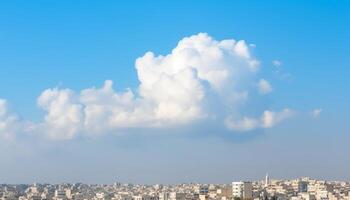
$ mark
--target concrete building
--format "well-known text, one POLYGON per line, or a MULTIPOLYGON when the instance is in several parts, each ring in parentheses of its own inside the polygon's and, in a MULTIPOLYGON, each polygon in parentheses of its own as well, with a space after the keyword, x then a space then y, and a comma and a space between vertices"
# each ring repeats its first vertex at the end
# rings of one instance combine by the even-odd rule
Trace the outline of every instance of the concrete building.
POLYGON ((186 200, 186 194, 184 193, 173 192, 169 193, 169 200, 186 200))
POLYGON ((65 200, 67 199, 66 195, 66 191, 60 188, 56 190, 55 191, 54 199, 57 200, 65 200))
POLYGON ((252 187, 252 183, 250 182, 241 181, 239 182, 232 182, 232 195, 234 198, 237 197, 243 199, 251 199, 253 198, 252 187))
MULTIPOLYGON (((169 200, 170 199, 169 195, 170 197, 169 193, 164 192, 160 192, 162 193, 159 193, 159 200, 169 200)), ((136 200, 140 200, 138 199, 133 199, 136 200)))
POLYGON ((199 190, 199 194, 203 195, 207 195, 209 192, 209 186, 207 185, 203 185, 201 186, 200 186, 199 190))
POLYGON ((299 181, 298 186, 298 192, 301 193, 306 193, 308 190, 308 183, 305 181, 299 181))

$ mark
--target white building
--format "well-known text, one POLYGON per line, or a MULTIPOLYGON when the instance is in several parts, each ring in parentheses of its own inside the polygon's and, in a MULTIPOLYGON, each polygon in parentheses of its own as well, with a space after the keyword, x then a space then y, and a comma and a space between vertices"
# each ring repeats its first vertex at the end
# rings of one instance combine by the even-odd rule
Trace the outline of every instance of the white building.
POLYGON ((96 193, 96 199, 100 200, 104 200, 105 198, 105 194, 102 192, 98 193, 96 193))
POLYGON ((238 182, 232 182, 232 196, 234 197, 238 197, 244 199, 252 199, 253 196, 252 191, 252 183, 250 182, 245 182, 242 181, 238 182))
POLYGON ((169 192, 169 200, 186 200, 186 194, 184 193, 175 192, 171 192, 170 194, 169 192))
POLYGON ((57 190, 55 190, 55 194, 54 199, 57 200, 66 200, 67 199, 66 196, 66 191, 60 188, 57 190))

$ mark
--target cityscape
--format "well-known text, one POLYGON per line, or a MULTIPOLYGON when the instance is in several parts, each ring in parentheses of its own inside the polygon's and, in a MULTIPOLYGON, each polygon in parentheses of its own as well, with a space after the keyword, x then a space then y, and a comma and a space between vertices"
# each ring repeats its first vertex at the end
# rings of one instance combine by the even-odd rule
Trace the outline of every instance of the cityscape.
POLYGON ((0 200, 350 200, 350 0, 125 0, 0 0, 0 200))
POLYGON ((39 184, 35 183, 30 185, 24 184, 4 184, 0 185, 0 200, 97 200, 350 200, 350 182, 340 181, 329 181, 313 179, 308 177, 304 177, 291 180, 279 180, 269 179, 267 174, 265 179, 260 181, 237 181, 225 184, 209 184, 189 183, 169 185, 156 184, 151 185, 115 183, 110 185, 106 184, 90 184, 78 183, 72 184, 68 183, 60 184, 39 184))

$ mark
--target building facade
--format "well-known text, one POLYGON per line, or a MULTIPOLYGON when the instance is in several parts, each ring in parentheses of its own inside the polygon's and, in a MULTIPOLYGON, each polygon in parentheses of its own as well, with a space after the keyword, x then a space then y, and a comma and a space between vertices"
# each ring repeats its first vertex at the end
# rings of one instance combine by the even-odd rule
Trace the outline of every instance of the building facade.
POLYGON ((251 182, 241 181, 239 182, 232 182, 232 197, 237 197, 243 199, 252 199, 253 197, 252 187, 252 183, 251 182))

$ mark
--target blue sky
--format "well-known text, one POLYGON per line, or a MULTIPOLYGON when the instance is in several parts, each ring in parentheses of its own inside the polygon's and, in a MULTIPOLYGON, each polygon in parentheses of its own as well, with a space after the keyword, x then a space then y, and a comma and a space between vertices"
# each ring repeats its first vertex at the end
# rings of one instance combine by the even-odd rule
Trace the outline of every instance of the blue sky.
POLYGON ((82 90, 93 87, 100 88, 106 80, 113 80, 115 91, 123 91, 127 88, 137 91, 140 84, 135 67, 135 60, 151 50, 156 55, 168 55, 181 39, 204 32, 217 41, 227 39, 244 40, 248 44, 254 44, 250 52, 260 63, 261 69, 257 78, 265 78, 272 86, 274 92, 249 103, 251 111, 260 108, 278 111, 286 107, 292 109, 297 114, 282 123, 267 129, 263 128, 243 133, 227 130, 214 123, 202 128, 200 123, 190 123, 169 128, 124 130, 122 135, 105 133, 91 137, 77 136, 70 140, 58 141, 20 133, 13 140, 0 139, 0 155, 5 163, 0 166, 0 182, 59 182, 63 181, 108 182, 119 180, 126 182, 167 183, 192 181, 207 182, 228 182, 235 179, 259 179, 267 172, 279 179, 306 175, 329 179, 350 179, 347 170, 350 164, 348 156, 349 127, 350 95, 349 44, 349 2, 345 1, 237 1, 233 2, 223 1, 130 1, 124 4, 112 1, 10 1, 0 3, 0 98, 6 99, 11 110, 25 120, 40 123, 47 113, 38 107, 37 98, 48 88, 69 88, 77 93, 82 90), (321 115, 314 119, 311 113, 316 109, 322 109, 321 115), (274 59, 282 62, 280 66, 273 66, 274 59), (143 163, 155 163, 148 166, 143 163))

